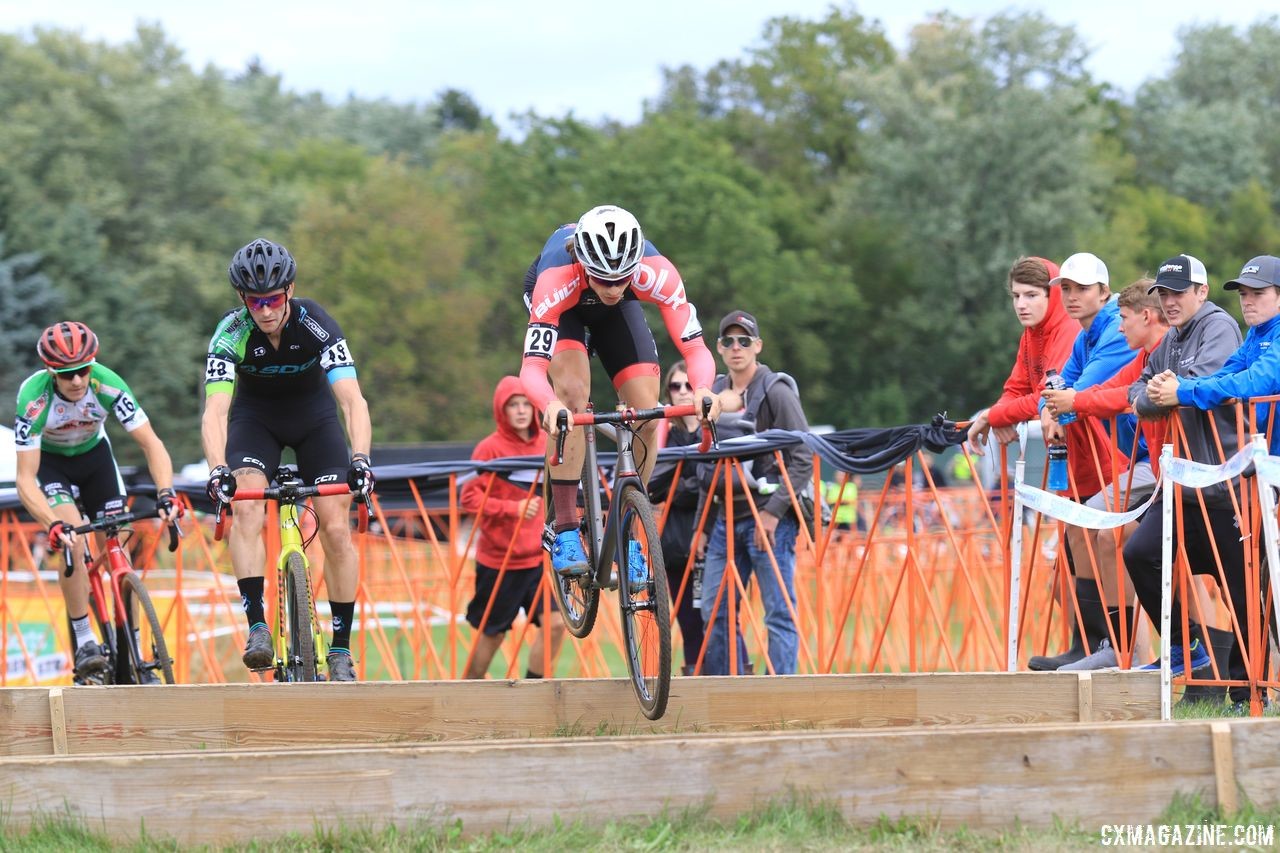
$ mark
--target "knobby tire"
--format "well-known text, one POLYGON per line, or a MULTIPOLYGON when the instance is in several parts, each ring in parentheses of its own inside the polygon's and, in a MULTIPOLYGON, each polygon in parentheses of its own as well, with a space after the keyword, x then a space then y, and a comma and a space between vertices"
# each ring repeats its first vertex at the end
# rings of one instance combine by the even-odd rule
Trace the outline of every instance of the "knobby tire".
POLYGON ((164 684, 176 683, 162 627, 149 594, 140 577, 131 571, 121 577, 121 595, 125 608, 126 636, 122 641, 128 649, 133 669, 133 683, 140 683, 141 672, 159 668, 164 684), (135 639, 143 637, 138 631, 144 624, 139 618, 139 610, 150 632, 149 641, 150 649, 143 649, 135 639))
POLYGON ((671 667, 670 598, 659 535, 652 507, 647 497, 633 485, 627 485, 619 496, 618 518, 621 522, 620 552, 617 557, 620 605, 625 653, 633 687, 645 716, 653 721, 665 715, 669 698, 671 667), (643 590, 631 591, 628 570, 630 541, 640 541, 647 558, 649 578, 643 590))

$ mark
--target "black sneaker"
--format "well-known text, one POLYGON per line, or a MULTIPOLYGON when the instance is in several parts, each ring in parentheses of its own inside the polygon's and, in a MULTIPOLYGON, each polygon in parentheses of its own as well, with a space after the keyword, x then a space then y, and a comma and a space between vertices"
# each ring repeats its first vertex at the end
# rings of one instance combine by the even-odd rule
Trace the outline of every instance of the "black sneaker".
POLYGON ((329 673, 328 680, 332 682, 353 682, 357 681, 352 658, 350 654, 342 652, 330 652, 327 657, 327 662, 329 673))
POLYGON ((274 665, 275 655, 271 635, 268 628, 264 625, 259 624, 251 628, 242 659, 247 669, 258 671, 269 669, 274 665))
POLYGON ((91 641, 83 644, 76 649, 74 657, 74 674, 88 682, 95 676, 100 676, 106 672, 109 666, 103 646, 96 642, 91 641))
MULTIPOLYGON (((1233 702, 1230 706, 1227 712, 1227 716, 1243 717, 1247 717, 1251 716, 1251 708, 1249 699, 1233 702)), ((1270 700, 1264 698, 1262 702, 1261 715, 1268 715, 1272 709, 1270 700)))

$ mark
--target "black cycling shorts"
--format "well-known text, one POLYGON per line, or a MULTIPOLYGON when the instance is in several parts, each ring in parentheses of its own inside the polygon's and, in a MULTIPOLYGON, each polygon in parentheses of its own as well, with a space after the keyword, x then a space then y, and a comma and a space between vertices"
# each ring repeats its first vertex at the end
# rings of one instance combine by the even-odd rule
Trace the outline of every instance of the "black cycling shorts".
POLYGON ((659 359, 654 337, 646 321, 641 303, 635 298, 626 299, 614 306, 597 305, 579 306, 566 311, 560 318, 557 351, 563 348, 574 348, 597 353, 616 388, 624 380, 629 378, 637 372, 629 369, 639 365, 646 365, 645 374, 659 375, 659 359), (652 364, 652 372, 646 368, 652 364))
POLYGON ((89 518, 94 518, 101 514, 112 501, 123 507, 125 488, 108 439, 104 437, 89 451, 73 456, 67 456, 43 451, 36 478, 51 507, 77 500, 89 518))
POLYGON ((298 395, 267 399, 237 394, 230 409, 226 452, 227 464, 233 471, 245 468, 259 469, 269 480, 278 469, 283 449, 288 446, 295 451, 300 475, 307 484, 343 481, 350 462, 350 456, 332 394, 298 395))
MULTIPOLYGON (((540 625, 541 614, 548 605, 553 612, 558 610, 557 601, 548 586, 540 597, 536 594, 543 574, 540 563, 537 568, 509 569, 502 575, 502 581, 484 626, 484 633, 489 636, 496 636, 510 630, 520 610, 524 610, 533 624, 540 625)), ((477 563, 475 567, 476 573, 476 588, 474 597, 467 607, 466 617, 469 624, 478 630, 490 598, 494 597, 494 588, 500 572, 496 569, 477 563)))

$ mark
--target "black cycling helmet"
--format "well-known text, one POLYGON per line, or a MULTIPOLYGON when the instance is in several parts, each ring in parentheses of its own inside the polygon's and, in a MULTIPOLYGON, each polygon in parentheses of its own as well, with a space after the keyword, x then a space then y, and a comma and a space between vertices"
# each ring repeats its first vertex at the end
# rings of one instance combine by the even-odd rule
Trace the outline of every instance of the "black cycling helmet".
POLYGON ((238 250, 232 260, 228 270, 230 282, 237 291, 260 294, 284 288, 293 283, 296 275, 296 264, 289 252, 282 246, 262 238, 258 238, 238 250))

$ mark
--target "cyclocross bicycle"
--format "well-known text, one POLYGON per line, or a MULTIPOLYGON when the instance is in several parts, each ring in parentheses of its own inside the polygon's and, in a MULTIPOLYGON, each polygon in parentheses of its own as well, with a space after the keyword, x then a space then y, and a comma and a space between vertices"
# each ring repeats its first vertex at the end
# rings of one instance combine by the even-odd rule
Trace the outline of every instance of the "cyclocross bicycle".
MULTIPOLYGON (((133 569, 124 546, 134 531, 121 529, 134 522, 159 517, 159 508, 146 513, 116 512, 69 530, 78 536, 100 531, 106 537, 106 550, 96 558, 85 560, 90 586, 90 608, 100 629, 108 665, 103 673, 76 683, 97 684, 146 684, 175 683, 172 665, 162 627, 149 594, 140 576, 133 569), (102 574, 105 569, 108 576, 107 585, 103 583, 102 574)), ((182 534, 175 521, 168 524, 169 552, 176 550, 182 534)), ((65 575, 69 577, 75 572, 71 547, 64 545, 65 575)))
MULTIPOLYGON (((279 505, 280 552, 277 562, 277 604, 274 630, 275 662, 261 671, 272 671, 277 682, 313 682, 327 677, 327 642, 316 615, 309 574, 310 565, 305 550, 315 536, 315 532, 304 540, 301 530, 299 508, 314 515, 314 510, 304 502, 308 497, 353 494, 345 483, 324 483, 312 486, 305 485, 293 469, 281 467, 272 478, 278 486, 261 489, 238 488, 231 501, 270 500, 279 505)), ((222 540, 225 524, 225 504, 219 501, 215 509, 215 540, 222 540)), ((358 528, 361 533, 366 531, 373 510, 368 500, 361 500, 365 510, 358 514, 358 528)))
MULTIPOLYGON (((622 408, 613 412, 594 412, 588 404, 588 412, 572 415, 573 425, 585 427, 586 452, 581 478, 584 508, 582 534, 589 561, 588 573, 568 577, 554 573, 553 591, 568 629, 576 637, 586 637, 595 625, 601 589, 618 589, 626 660, 633 686, 645 717, 655 720, 663 717, 668 703, 671 671, 670 596, 654 512, 636 468, 632 448, 640 421, 695 415, 694 406, 669 406, 640 410, 622 408), (595 427, 608 424, 615 427, 618 450, 612 497, 605 510, 596 452, 595 427), (645 578, 629 578, 629 556, 634 546, 644 555, 645 578)), ((554 541, 554 509, 549 490, 550 475, 544 475, 544 504, 548 512, 543 544, 549 551, 554 541)), ((568 415, 563 411, 559 413, 556 459, 562 463, 568 415)), ((713 429, 704 431, 702 451, 710 446, 713 429)))

